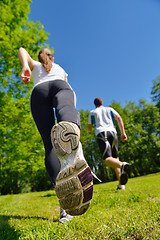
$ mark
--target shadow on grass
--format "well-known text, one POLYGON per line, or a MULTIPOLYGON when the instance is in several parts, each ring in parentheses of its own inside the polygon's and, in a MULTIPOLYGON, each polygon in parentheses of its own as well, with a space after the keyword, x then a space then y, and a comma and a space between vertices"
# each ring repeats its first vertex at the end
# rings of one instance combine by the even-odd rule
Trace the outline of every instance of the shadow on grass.
POLYGON ((47 194, 40 197, 52 197, 56 196, 56 193, 51 193, 53 194, 47 194))
MULTIPOLYGON (((12 227, 10 226, 9 221, 11 218, 16 219, 38 219, 36 220, 40 219, 43 220, 50 221, 50 219, 42 217, 32 216, 16 216, 12 215, 8 216, 4 215, 0 215, 0 240, 15 240, 19 239, 20 233, 12 227)), ((52 222, 58 222, 59 220, 60 219, 56 219, 52 220, 52 222)))
POLYGON ((0 239, 3 240, 15 240, 19 239, 18 233, 17 230, 16 232, 14 228, 9 225, 8 221, 10 218, 10 216, 0 215, 0 239))

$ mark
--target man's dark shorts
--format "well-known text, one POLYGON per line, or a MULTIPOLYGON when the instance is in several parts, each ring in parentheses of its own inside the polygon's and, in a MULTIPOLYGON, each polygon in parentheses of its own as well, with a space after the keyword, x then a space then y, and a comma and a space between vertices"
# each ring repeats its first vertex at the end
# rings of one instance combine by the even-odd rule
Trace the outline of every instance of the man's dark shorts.
POLYGON ((103 159, 106 159, 108 157, 112 157, 117 158, 118 156, 118 138, 116 133, 115 132, 105 131, 106 132, 102 132, 97 135, 97 140, 103 159))

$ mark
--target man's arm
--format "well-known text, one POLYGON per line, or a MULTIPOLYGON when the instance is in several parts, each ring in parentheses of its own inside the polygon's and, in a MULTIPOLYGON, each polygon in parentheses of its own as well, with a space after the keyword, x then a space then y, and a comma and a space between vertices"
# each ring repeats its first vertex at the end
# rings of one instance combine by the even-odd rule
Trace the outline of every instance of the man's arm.
POLYGON ((119 128, 121 132, 121 140, 123 141, 127 141, 127 136, 125 132, 124 125, 123 121, 120 115, 119 114, 115 116, 115 118, 118 124, 119 128))
POLYGON ((88 130, 91 131, 92 131, 93 125, 94 124, 88 124, 88 130))
POLYGON ((93 122, 94 124, 93 119, 94 117, 90 111, 88 121, 88 130, 91 131, 92 131, 92 130, 94 126, 93 122))

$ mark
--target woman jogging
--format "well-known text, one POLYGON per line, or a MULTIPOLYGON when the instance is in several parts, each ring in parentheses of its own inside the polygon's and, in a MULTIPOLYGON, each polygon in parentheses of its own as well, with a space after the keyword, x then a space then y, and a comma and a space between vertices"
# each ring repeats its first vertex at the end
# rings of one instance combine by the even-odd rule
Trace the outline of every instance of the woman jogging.
POLYGON ((31 93, 30 106, 32 115, 43 141, 45 149, 45 166, 51 181, 55 186, 56 193, 61 207, 70 215, 82 215, 88 208, 92 197, 93 189, 92 175, 89 167, 83 156, 82 146, 79 140, 80 138, 80 117, 78 112, 75 107, 75 95, 71 87, 67 82, 67 74, 59 65, 55 64, 53 55, 50 49, 42 48, 39 52, 38 57, 38 61, 33 60, 26 50, 22 46, 19 50, 18 55, 23 67, 21 73, 21 78, 25 85, 30 82, 31 75, 33 78, 34 86, 31 93), (55 118, 53 109, 54 107, 57 120, 57 124, 55 124, 55 118))

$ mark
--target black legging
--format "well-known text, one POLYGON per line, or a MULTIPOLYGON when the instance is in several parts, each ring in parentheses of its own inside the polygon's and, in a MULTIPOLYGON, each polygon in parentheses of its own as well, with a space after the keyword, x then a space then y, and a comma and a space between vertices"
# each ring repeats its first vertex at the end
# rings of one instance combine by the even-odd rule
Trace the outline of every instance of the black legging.
POLYGON ((50 136, 53 125, 55 125, 55 117, 54 113, 53 108, 55 108, 56 117, 58 122, 62 121, 66 121, 76 123, 80 128, 80 116, 79 112, 75 109, 75 96, 73 91, 70 87, 69 84, 62 80, 56 80, 52 81, 48 81, 41 83, 34 87, 31 96, 30 106, 32 115, 35 122, 43 140, 44 145, 45 149, 45 165, 49 176, 52 183, 55 184, 56 177, 60 170, 60 163, 58 158, 52 146, 51 140, 50 136))

